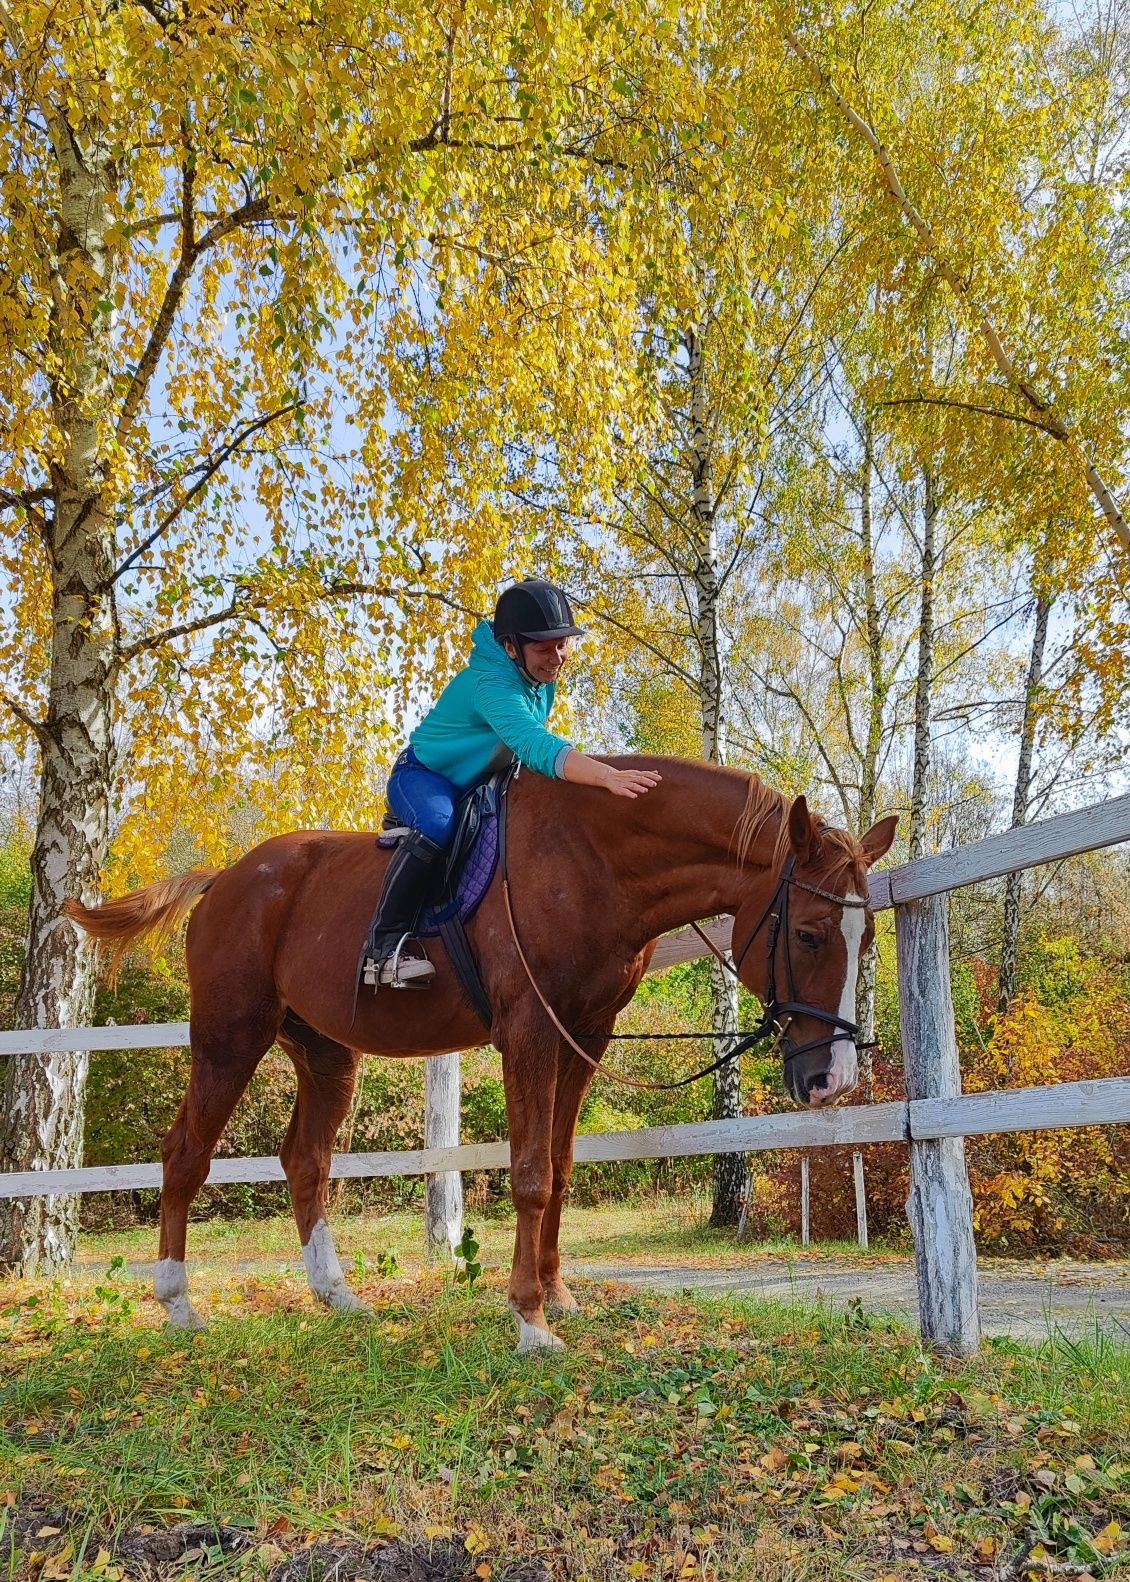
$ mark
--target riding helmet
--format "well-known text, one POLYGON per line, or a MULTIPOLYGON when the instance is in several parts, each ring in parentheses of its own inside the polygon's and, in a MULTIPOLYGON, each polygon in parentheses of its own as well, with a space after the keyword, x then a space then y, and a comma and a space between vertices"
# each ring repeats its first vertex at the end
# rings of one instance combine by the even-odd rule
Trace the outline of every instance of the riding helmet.
POLYGON ((582 635, 584 630, 575 624, 569 600, 563 591, 545 579, 530 577, 505 589, 498 598, 493 624, 494 637, 500 642, 505 638, 527 641, 549 640, 582 635))

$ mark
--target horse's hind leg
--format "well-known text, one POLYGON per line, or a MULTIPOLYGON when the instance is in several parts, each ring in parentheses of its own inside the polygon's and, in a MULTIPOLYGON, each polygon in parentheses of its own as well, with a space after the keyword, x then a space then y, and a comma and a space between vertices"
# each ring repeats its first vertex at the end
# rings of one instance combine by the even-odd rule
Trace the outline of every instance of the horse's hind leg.
POLYGON ((279 1152, 288 1182, 310 1288, 316 1298, 334 1309, 368 1313, 372 1310, 352 1292, 343 1274, 326 1216, 325 1202, 334 1138, 351 1105, 360 1054, 321 1035, 288 1012, 278 1040, 295 1065, 298 1087, 294 1111, 279 1152))
POLYGON ((187 1218, 190 1205, 207 1177, 212 1153, 226 1122, 259 1063, 274 1040, 277 1023, 272 1017, 260 1017, 225 1029, 222 1037, 203 1036, 194 1022, 191 1033, 192 1062, 188 1089, 174 1122, 162 1143, 163 1179, 161 1202, 159 1259, 154 1278, 154 1290, 173 1327, 201 1328, 205 1325, 189 1300, 185 1262, 187 1218))

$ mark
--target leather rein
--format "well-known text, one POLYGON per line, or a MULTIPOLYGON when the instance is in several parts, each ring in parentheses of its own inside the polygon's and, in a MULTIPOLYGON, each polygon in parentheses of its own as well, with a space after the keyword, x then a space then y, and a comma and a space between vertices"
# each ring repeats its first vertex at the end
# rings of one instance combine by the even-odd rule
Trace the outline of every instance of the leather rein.
MULTIPOLYGON (((539 986, 519 939, 510 893, 505 835, 502 840, 502 890, 512 939, 522 967, 537 998, 555 1030, 576 1054, 595 1070, 624 1086, 647 1091, 672 1091, 700 1080, 776 1033, 784 1050, 783 1065, 815 1049, 829 1046, 841 1035, 855 1041, 859 1025, 833 1013, 797 1000, 788 933, 789 889, 798 888, 844 907, 866 908, 869 901, 837 894, 803 882, 794 876, 795 858, 789 857, 773 895, 732 963, 697 923, 690 924, 723 968, 740 981, 740 966, 761 929, 769 922, 767 995, 762 1017, 754 1029, 743 1035, 723 1033, 573 1035, 562 1023, 539 986), (626 1040, 698 1038, 738 1038, 734 1045, 705 1068, 675 1081, 659 1083, 638 1080, 608 1068, 581 1047, 577 1036, 626 1040), (822 1021, 832 1029, 827 1036, 794 1047, 778 1021, 782 1015, 790 1019, 801 1014, 822 1021), (789 998, 779 1001, 776 992, 776 962, 783 933, 789 998)), ((504 794, 499 816, 504 819, 507 799, 504 794)))

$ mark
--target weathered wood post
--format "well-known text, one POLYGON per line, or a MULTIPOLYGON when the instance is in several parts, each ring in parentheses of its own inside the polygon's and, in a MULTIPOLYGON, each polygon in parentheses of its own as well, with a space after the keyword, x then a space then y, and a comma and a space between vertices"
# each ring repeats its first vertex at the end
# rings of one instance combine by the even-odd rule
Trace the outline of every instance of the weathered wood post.
MULTIPOLYGON (((917 1140, 910 1140, 911 1189, 907 1209, 915 1243, 921 1330, 924 1340, 940 1349, 962 1355, 976 1351, 980 1337, 972 1197, 967 1174, 963 1137, 917 1140)), ((948 902, 943 894, 895 906, 902 1044, 908 1099, 955 1099, 962 1093, 949 975, 948 902)))
POLYGON ((804 1248, 810 1245, 810 1162, 808 1154, 802 1154, 800 1162, 801 1180, 801 1244, 804 1248))
MULTIPOLYGON (((425 1062, 425 1099, 424 1148, 459 1146, 460 1136, 461 1092, 459 1051, 427 1058, 425 1062)), ((454 1170, 425 1176, 425 1232, 428 1258, 450 1257, 461 1242, 463 1228, 463 1196, 461 1175, 454 1170)))
POLYGON ((869 1246, 865 1181, 863 1155, 861 1149, 854 1149, 853 1154, 853 1166, 855 1201, 857 1225, 857 1239, 859 1247, 863 1250, 867 1250, 869 1246))

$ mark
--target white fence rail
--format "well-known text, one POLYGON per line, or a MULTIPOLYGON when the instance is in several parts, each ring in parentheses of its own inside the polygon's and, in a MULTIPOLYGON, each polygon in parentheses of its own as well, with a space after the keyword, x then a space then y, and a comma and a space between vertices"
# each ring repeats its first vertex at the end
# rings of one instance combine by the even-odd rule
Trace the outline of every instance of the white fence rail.
MULTIPOLYGON (((574 1153, 577 1163, 607 1162, 909 1141, 1130 1122, 1130 1077, 1059 1084, 1006 1092, 977 1094, 943 1102, 931 1099, 842 1108, 824 1112, 790 1112, 578 1136, 574 1153)), ((351 1179, 432 1174, 509 1168, 509 1143, 502 1141, 440 1148, 334 1155, 330 1177, 351 1179)), ((75 1192, 89 1193, 158 1187, 161 1183, 160 1163, 0 1174, 0 1198, 75 1192)), ((285 1181, 282 1165, 275 1156, 215 1159, 206 1182, 211 1185, 285 1181)))
MULTIPOLYGON (((965 1136, 1130 1122, 1130 1076, 972 1095, 961 1094, 950 994, 947 919, 941 895, 966 885, 1130 839, 1130 794, 871 876, 871 900, 876 909, 895 907, 908 1101, 812 1113, 795 1112, 577 1137, 578 1163, 901 1141, 910 1147, 912 1191, 908 1206, 915 1238, 923 1337, 950 1350, 972 1351, 979 1339, 971 1204, 963 1150, 965 1136)), ((16 1031, 0 1034, 0 1055, 177 1047, 189 1043, 187 1022, 119 1027, 16 1031)), ((510 1162, 507 1142, 382 1153, 335 1155, 330 1174, 340 1179, 506 1168, 510 1162)), ((0 1174, 0 1198, 159 1187, 162 1167, 155 1164, 0 1174)), ((271 1158, 214 1159, 208 1180, 211 1184, 283 1181, 280 1161, 271 1158)), ((656 946, 651 972, 706 954, 700 939, 689 928, 668 936, 656 946)), ((728 947, 733 920, 724 917, 707 928, 717 943, 728 947)))

